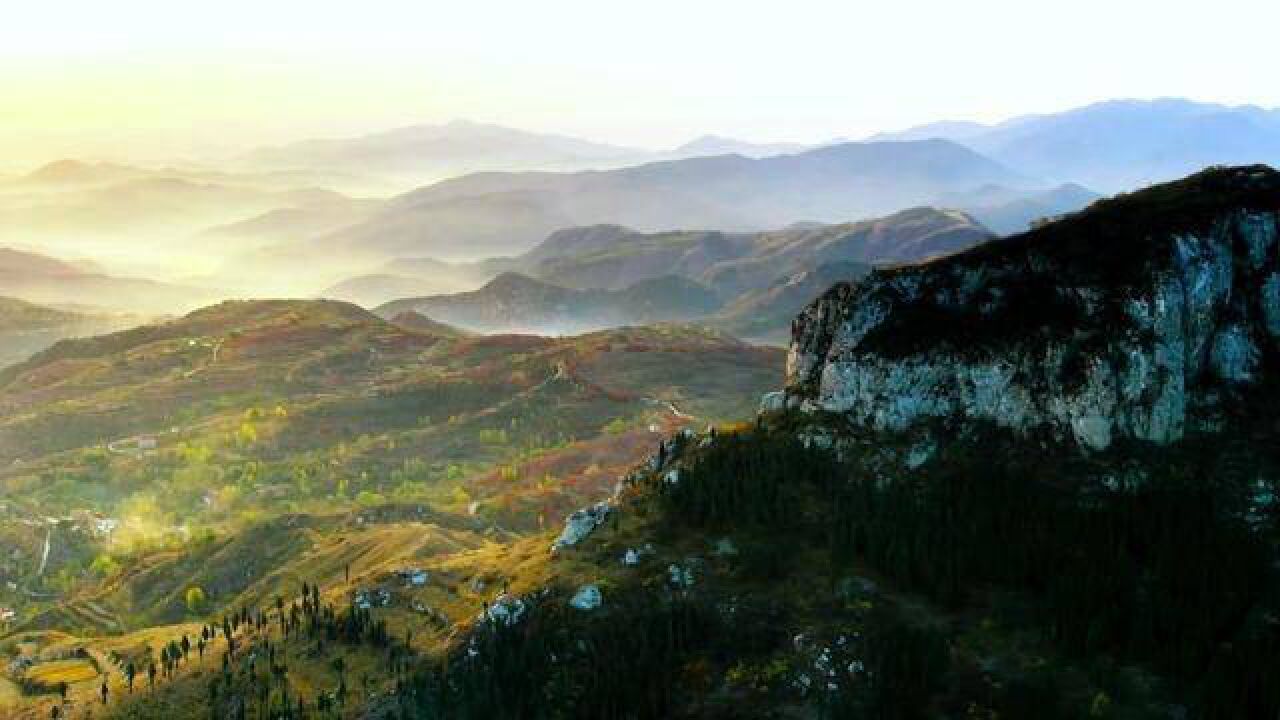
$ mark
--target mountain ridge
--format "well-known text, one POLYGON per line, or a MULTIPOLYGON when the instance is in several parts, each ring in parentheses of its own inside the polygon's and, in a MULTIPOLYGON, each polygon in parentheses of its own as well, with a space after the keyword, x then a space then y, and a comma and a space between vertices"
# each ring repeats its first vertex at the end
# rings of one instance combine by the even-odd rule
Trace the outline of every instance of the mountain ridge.
POLYGON ((712 290, 686 278, 670 275, 647 279, 617 290, 573 289, 551 284, 516 272, 509 271, 500 274, 477 290, 455 294, 400 299, 376 308, 374 312, 384 317, 394 317, 408 311, 417 312, 433 320, 481 332, 535 332, 541 334, 572 334, 612 327, 662 322, 679 322, 706 316, 720 307, 721 302, 712 290))
POLYGON ((788 364, 789 394, 770 397, 772 405, 803 401, 881 429, 905 430, 935 419, 982 418, 1024 434, 1045 431, 1097 452, 1126 437, 1165 444, 1222 421, 1224 397, 1236 397, 1271 356, 1280 325, 1280 268, 1275 267, 1280 174, 1265 166, 1210 169, 1186 179, 1104 201, 1068 218, 931 263, 877 271, 859 284, 838 284, 803 312, 794 326, 788 364), (1095 261, 1105 248, 1108 263, 1095 261))
POLYGON ((395 197, 368 221, 321 239, 321 244, 346 251, 395 255, 425 255, 451 260, 524 252, 562 227, 607 223, 652 232, 709 227, 724 231, 759 231, 805 221, 838 222, 888 213, 929 202, 940 195, 992 183, 1018 187, 1034 182, 960 145, 943 140, 928 140, 910 143, 851 144, 828 146, 801 153, 756 159, 728 155, 656 162, 614 170, 571 173, 478 173, 444 181, 395 197), (473 231, 454 218, 471 218, 471 207, 484 209, 486 222, 473 231))
POLYGON ((1280 163, 1280 110, 1197 102, 1180 98, 1161 98, 1153 100, 1121 99, 1103 101, 1055 113, 1021 116, 990 126, 945 123, 878 135, 882 139, 907 139, 929 134, 954 140, 1029 174, 1062 182, 1076 182, 1104 192, 1130 191, 1154 182, 1165 182, 1216 164, 1280 163))
MULTIPOLYGON (((590 315, 592 328, 608 315, 625 324, 654 320, 702 320, 724 329, 751 330, 750 338, 776 340, 807 298, 805 292, 817 294, 821 277, 858 277, 872 265, 918 260, 967 248, 993 236, 964 212, 912 207, 884 218, 834 225, 803 225, 765 233, 688 232, 642 233, 611 224, 559 230, 524 255, 453 268, 497 275, 483 290, 451 297, 419 298, 388 303, 377 310, 384 317, 406 308, 421 309, 427 316, 479 330, 491 329, 500 318, 523 318, 534 325, 501 325, 505 329, 535 330, 546 327, 574 327, 579 313, 590 315), (531 316, 509 297, 517 278, 528 291, 534 277, 541 283, 538 292, 516 293, 540 309, 531 316), (682 312, 669 302, 653 304, 658 287, 694 303, 682 312), (625 311, 628 301, 652 310, 654 315, 625 311), (464 318, 456 314, 466 307, 479 314, 464 318)), ((427 282, 410 280, 406 286, 427 282)))

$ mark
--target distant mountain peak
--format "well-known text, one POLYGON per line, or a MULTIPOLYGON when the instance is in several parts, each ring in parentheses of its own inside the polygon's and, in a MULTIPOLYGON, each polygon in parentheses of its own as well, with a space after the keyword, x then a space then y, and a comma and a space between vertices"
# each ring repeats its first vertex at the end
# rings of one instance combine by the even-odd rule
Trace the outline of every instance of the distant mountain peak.
POLYGON ((903 131, 878 133, 867 138, 866 142, 887 142, 917 141, 939 139, 958 140, 984 132, 991 127, 981 123, 966 121, 940 121, 911 127, 903 131))
POLYGON ((422 123, 346 137, 316 138, 254 150, 245 159, 250 165, 273 170, 307 170, 326 173, 339 172, 356 176, 367 175, 429 180, 482 171, 563 170, 622 164, 626 160, 644 156, 643 151, 562 135, 530 131, 466 119, 455 119, 442 123, 422 123))
POLYGON ((82 270, 67 262, 43 255, 18 250, 6 247, 0 247, 0 276, 10 275, 28 278, 35 276, 72 276, 84 274, 82 270))
POLYGON ((76 184, 111 181, 140 176, 146 172, 137 168, 119 164, 104 162, 93 163, 73 158, 66 158, 50 162, 23 176, 21 180, 28 183, 45 184, 76 184))
POLYGON ((89 163, 75 158, 64 158, 55 161, 51 161, 31 172, 27 177, 31 178, 50 177, 58 177, 83 172, 92 167, 89 163))
POLYGON ((686 157, 720 155, 740 155, 744 157, 761 157, 802 152, 810 147, 799 143, 758 143, 707 133, 677 147, 674 151, 674 155, 686 157))
POLYGON ((518 272, 508 271, 499 274, 481 288, 480 292, 519 292, 533 289, 540 290, 558 287, 518 272))

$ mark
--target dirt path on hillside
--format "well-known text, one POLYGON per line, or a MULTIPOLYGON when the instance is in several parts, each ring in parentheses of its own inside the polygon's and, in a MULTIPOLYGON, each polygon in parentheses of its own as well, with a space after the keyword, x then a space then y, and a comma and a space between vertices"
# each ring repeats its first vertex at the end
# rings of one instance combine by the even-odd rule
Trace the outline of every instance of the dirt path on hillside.
POLYGON ((673 402, 653 397, 645 397, 644 400, 652 404, 664 407, 674 416, 678 419, 687 420, 695 420, 695 416, 691 415, 680 410, 673 402))

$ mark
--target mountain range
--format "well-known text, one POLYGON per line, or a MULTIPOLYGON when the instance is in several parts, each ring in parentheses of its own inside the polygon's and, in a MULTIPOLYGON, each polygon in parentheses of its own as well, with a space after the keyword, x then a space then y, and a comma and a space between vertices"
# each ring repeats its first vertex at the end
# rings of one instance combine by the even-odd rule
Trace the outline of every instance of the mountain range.
POLYGON ((496 170, 568 170, 617 165, 644 160, 645 151, 592 142, 566 136, 531 132, 490 124, 458 120, 446 124, 409 126, 355 137, 307 140, 280 146, 259 148, 240 160, 253 169, 347 173, 353 176, 371 175, 418 183, 469 173, 496 170))
POLYGON ((332 252, 378 254, 388 257, 427 256, 448 260, 524 252, 551 233, 567 226, 607 223, 623 225, 648 232, 688 229, 752 231, 781 227, 801 221, 836 222, 883 214, 916 205, 929 204, 942 195, 991 184, 1015 188, 1028 186, 1027 178, 949 141, 931 140, 908 143, 843 144, 795 154, 756 159, 733 155, 662 162, 606 171, 574 173, 481 173, 448 180, 393 198, 369 220, 315 241, 332 252))
MULTIPOLYGON (((105 334, 141 322, 141 317, 46 307, 7 297, 0 297, 0 368, 23 360, 65 338, 105 334)), ((0 248, 0 262, 5 257, 5 251, 0 248)))
POLYGON ((619 290, 565 288, 509 271, 498 276, 478 290, 450 295, 397 300, 377 308, 376 313, 391 319, 405 312, 414 312, 447 324, 484 332, 528 332, 553 335, 569 335, 610 327, 696 320, 712 314, 722 303, 712 289, 682 277, 669 275, 642 280, 619 290))
MULTIPOLYGON (((610 325, 699 319, 709 324, 760 339, 777 339, 785 330, 793 314, 825 288, 819 284, 831 278, 854 279, 874 265, 913 262, 958 251, 988 240, 993 236, 974 219, 960 212, 915 207, 881 219, 836 225, 809 224, 768 233, 678 232, 647 234, 612 224, 560 230, 521 256, 456 267, 465 275, 502 274, 475 292, 402 299, 380 306, 376 312, 386 318, 411 309, 437 320, 479 331, 565 332, 569 328, 596 328, 610 325)), ((377 275, 359 281, 373 282, 377 275)), ((430 266, 432 272, 448 273, 430 266)))
POLYGON ((216 292, 206 289, 158 282, 144 278, 120 277, 103 273, 95 268, 67 262, 39 254, 0 247, 0 293, 43 305, 74 305, 104 311, 154 314, 165 314, 206 303, 218 296, 216 292))
POLYGON ((227 294, 309 294, 402 257, 429 257, 452 261, 521 253, 557 230, 580 225, 617 224, 648 232, 684 230, 762 231, 804 222, 846 222, 920 205, 962 209, 1000 235, 1023 231, 1031 222, 1080 209, 1102 193, 1125 191, 1213 164, 1275 160, 1278 148, 1276 111, 1169 99, 1150 101, 1110 101, 1058 113, 1017 118, 995 125, 948 121, 875 136, 865 143, 754 143, 716 136, 700 137, 672 150, 644 151, 469 122, 405 128, 353 138, 309 141, 250 153, 231 171, 191 166, 152 168, 64 159, 0 184, 0 240, 68 255, 111 253, 116 273, 162 275, 191 284, 225 287, 227 294), (384 200, 352 197, 307 186, 375 173, 380 162, 431 178, 464 173, 384 200), (201 255, 198 269, 151 266, 156 247, 188 238, 201 255), (315 277, 297 278, 302 261, 315 277))
POLYGON ((195 284, 207 283, 184 280, 250 249, 275 242, 280 238, 325 232, 357 222, 372 202, 301 183, 308 179, 288 174, 232 173, 196 168, 146 168, 115 164, 62 159, 0 184, 0 244, 36 248, 53 255, 94 257, 116 274, 141 275, 195 284), (181 259, 169 249, 179 243, 184 247, 181 259))
POLYGON ((1031 176, 1062 182, 1074 182, 1105 193, 1129 191, 1152 183, 1174 179, 1208 166, 1257 163, 1280 163, 1280 109, 1266 109, 1253 106, 1230 106, 1170 98, 1148 101, 1115 99, 1059 113, 1018 117, 990 127, 971 123, 936 123, 901 132, 876 135, 876 140, 915 140, 927 137, 948 138, 1031 176))
POLYGON ((671 153, 677 157, 692 157, 726 155, 737 155, 756 158, 787 154, 793 154, 813 149, 813 147, 799 143, 760 143, 747 141, 716 135, 704 135, 679 146, 671 153))
POLYGON ((711 228, 727 231, 760 230, 804 222, 840 222, 878 215, 919 204, 966 210, 1000 234, 1021 232, 1033 221, 1080 209, 1106 192, 1130 190, 1145 183, 1181 175, 1208 164, 1275 157, 1275 112, 1247 107, 1236 108, 1176 100, 1108 102, 1051 115, 1023 117, 990 127, 974 123, 937 123, 899 133, 883 133, 861 143, 758 145, 709 136, 688 144, 669 159, 606 170, 579 172, 480 172, 442 181, 394 198, 365 220, 317 241, 339 253, 364 252, 378 257, 429 256, 452 260, 522 251, 555 230, 573 225, 618 224, 649 232, 711 228), (1229 133, 1223 125, 1240 126, 1229 133))

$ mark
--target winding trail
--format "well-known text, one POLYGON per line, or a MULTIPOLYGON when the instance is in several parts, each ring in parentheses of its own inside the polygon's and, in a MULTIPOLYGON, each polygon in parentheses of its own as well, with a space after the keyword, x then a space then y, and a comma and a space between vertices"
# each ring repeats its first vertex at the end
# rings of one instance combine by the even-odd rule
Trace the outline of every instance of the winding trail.
POLYGON ((646 396, 642 399, 648 403, 661 406, 665 408, 676 418, 684 420, 695 420, 696 417, 680 410, 673 402, 653 397, 646 396))

